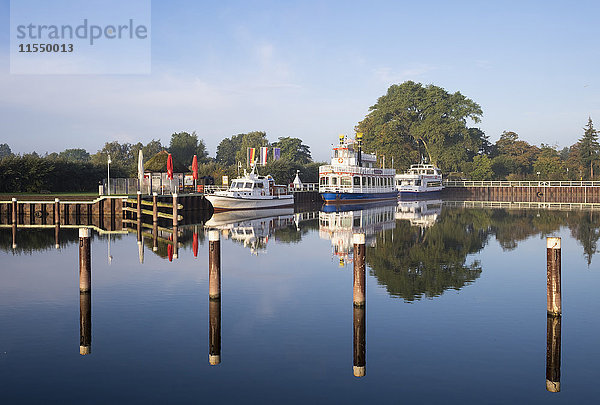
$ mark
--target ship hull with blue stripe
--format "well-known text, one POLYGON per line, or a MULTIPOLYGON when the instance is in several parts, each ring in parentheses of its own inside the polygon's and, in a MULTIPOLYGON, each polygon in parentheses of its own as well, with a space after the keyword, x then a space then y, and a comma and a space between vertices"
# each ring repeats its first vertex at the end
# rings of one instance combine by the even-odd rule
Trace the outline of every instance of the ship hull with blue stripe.
POLYGON ((361 202, 377 201, 392 200, 397 199, 397 192, 395 191, 393 192, 371 193, 362 193, 358 192, 354 193, 347 193, 329 192, 321 193, 321 195, 326 205, 327 204, 355 204, 361 202))

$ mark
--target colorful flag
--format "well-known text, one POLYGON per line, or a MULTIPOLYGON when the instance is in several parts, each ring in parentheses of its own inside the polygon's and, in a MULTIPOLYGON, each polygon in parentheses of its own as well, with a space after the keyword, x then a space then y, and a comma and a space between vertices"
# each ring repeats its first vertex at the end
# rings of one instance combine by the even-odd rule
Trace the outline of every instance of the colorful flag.
POLYGON ((247 148, 247 165, 250 166, 254 163, 255 158, 256 154, 256 149, 254 148, 247 148))
POLYGON ((261 147, 260 150, 260 161, 263 166, 267 164, 267 161, 268 147, 261 147))
POLYGON ((279 160, 280 158, 280 148, 275 147, 274 149, 273 147, 273 154, 274 160, 279 160))

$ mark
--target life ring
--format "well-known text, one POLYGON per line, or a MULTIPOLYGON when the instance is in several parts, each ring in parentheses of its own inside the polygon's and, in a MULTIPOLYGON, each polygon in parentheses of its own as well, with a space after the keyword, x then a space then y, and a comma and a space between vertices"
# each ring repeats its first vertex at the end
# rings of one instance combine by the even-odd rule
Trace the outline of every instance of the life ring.
POLYGON ((343 158, 338 158, 338 163, 341 163, 339 164, 343 163, 343 158))

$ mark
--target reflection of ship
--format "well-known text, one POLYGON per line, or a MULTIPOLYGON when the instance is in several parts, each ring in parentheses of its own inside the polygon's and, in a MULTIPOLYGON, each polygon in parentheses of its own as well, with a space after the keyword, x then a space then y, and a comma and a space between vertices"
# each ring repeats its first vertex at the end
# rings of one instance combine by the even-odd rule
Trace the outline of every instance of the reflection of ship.
POLYGON ((339 257, 341 266, 351 260, 353 245, 352 239, 353 233, 360 232, 365 234, 366 240, 366 245, 371 247, 375 246, 376 240, 376 236, 384 231, 395 228, 395 202, 388 202, 384 204, 375 204, 353 205, 351 211, 345 206, 343 210, 339 210, 332 212, 319 212, 319 235, 321 239, 327 239, 331 240, 333 254, 339 257))
POLYGON ((215 213, 205 224, 206 229, 212 229, 219 230, 226 239, 231 238, 232 240, 242 242, 245 247, 249 247, 253 254, 258 254, 258 250, 265 250, 269 238, 274 230, 294 224, 294 212, 293 208, 272 208, 274 209, 246 210, 240 210, 215 213))
POLYGON ((412 226, 417 226, 425 228, 432 226, 436 221, 442 210, 442 200, 438 199, 436 200, 418 200, 406 201, 402 200, 398 201, 395 218, 401 220, 409 220, 412 226))

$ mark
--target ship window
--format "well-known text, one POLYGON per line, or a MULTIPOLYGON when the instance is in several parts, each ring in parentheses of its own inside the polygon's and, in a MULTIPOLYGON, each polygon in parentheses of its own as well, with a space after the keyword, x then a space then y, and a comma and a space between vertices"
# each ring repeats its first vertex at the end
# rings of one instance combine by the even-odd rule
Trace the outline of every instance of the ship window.
POLYGON ((350 186, 352 185, 351 178, 349 177, 342 177, 341 180, 341 186, 350 186))
POLYGON ((366 187, 366 178, 364 175, 362 178, 362 186, 365 187, 366 187))
POLYGON ((338 152, 339 151, 335 150, 333 152, 333 157, 336 158, 338 157, 338 152))
POLYGON ((415 184, 416 186, 420 186, 421 184, 421 180, 415 180, 415 184))
POLYGON ((336 184, 337 186, 337 177, 333 176, 331 178, 331 184, 335 186, 336 184))
POLYGON ((361 177, 357 176, 353 178, 353 182, 355 186, 360 186, 360 178, 361 177))
POLYGON ((263 183, 256 183, 255 185, 259 188, 263 188, 263 183))
POLYGON ((326 177, 321 177, 319 181, 320 185, 325 185, 325 181, 326 177))

